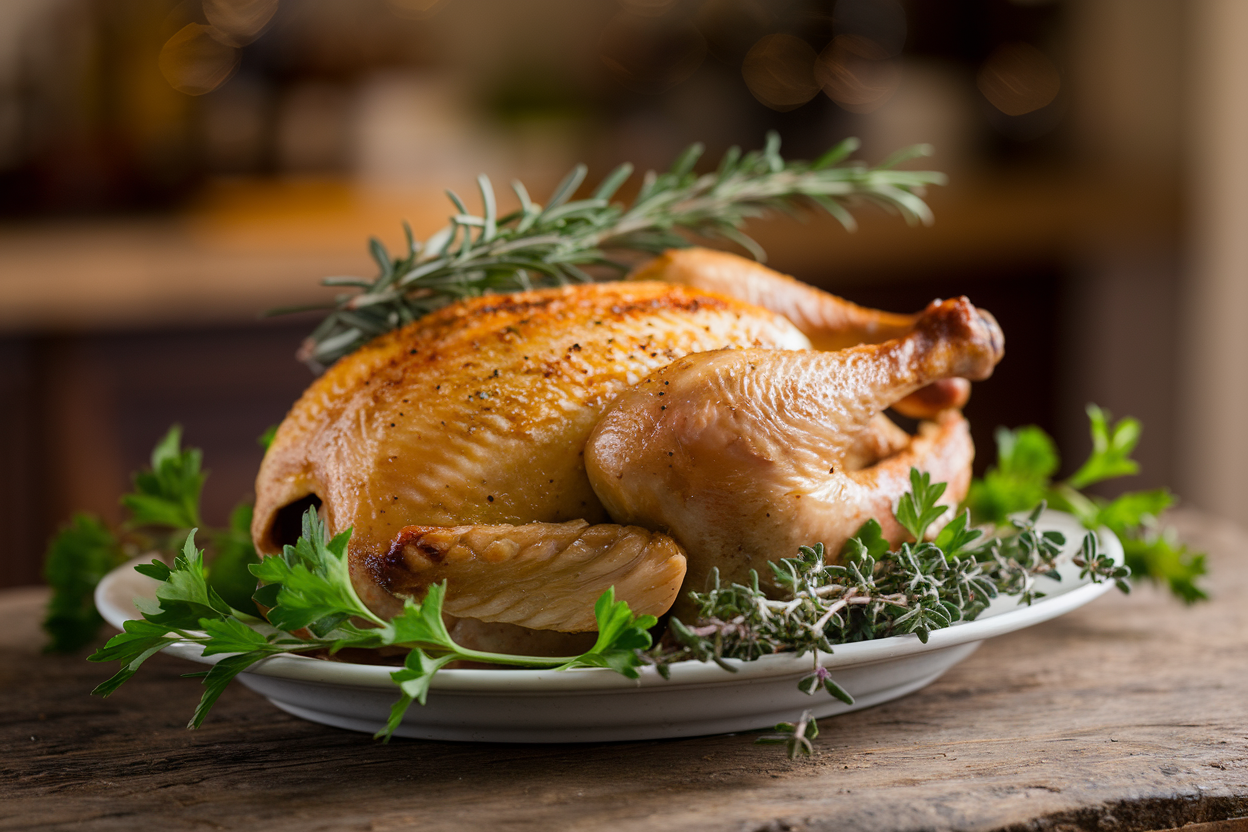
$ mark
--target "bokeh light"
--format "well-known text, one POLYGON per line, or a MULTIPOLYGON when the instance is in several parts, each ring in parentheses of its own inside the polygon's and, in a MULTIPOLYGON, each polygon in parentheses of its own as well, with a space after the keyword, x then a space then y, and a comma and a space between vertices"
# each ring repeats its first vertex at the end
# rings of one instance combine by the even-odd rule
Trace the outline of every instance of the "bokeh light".
POLYGON ((750 91, 758 101, 775 110, 782 111, 792 110, 806 103, 818 93, 819 85, 814 76, 815 53, 812 47, 802 39, 786 34, 772 34, 759 39, 747 54, 742 66, 742 74, 750 91))
POLYGON ((278 8, 278 0, 203 0, 204 15, 215 31, 213 37, 231 46, 240 47, 252 42, 258 37, 271 20, 278 8))
POLYGON ((898 87, 901 77, 901 67, 898 61, 892 59, 887 48, 862 35, 836 35, 820 55, 815 65, 815 76, 826 95, 843 108, 854 113, 868 113, 877 109, 889 100, 898 87))
POLYGON ((234 73, 240 60, 240 54, 238 49, 217 39, 213 27, 191 22, 179 30, 166 42, 161 50, 158 61, 159 68, 168 82, 174 89, 189 95, 201 95, 216 89, 234 73))
POLYGON ((1056 65, 1042 52, 1030 44, 1018 42, 1004 45, 995 49, 977 73, 977 87, 994 107, 1009 116, 1019 116, 1041 109, 1054 101, 1061 89, 1061 77, 1056 65))

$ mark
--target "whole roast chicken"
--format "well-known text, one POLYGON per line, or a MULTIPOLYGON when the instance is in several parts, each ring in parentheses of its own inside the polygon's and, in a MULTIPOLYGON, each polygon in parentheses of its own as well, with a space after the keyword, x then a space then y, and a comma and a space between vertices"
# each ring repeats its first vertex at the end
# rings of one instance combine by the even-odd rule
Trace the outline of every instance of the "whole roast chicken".
POLYGON ((298 537, 302 512, 318 505, 332 534, 352 528, 348 552, 352 580, 361 598, 378 614, 391 615, 434 583, 448 581, 445 608, 456 641, 484 650, 561 653, 595 629, 594 602, 609 586, 639 614, 664 614, 690 589, 702 589, 713 567, 727 581, 745 581, 751 568, 767 577, 766 563, 820 541, 833 553, 868 519, 876 518, 893 544, 905 536, 891 514, 914 466, 949 484, 942 501, 955 505, 968 489, 973 449, 961 408, 972 381, 987 378, 1003 354, 1003 336, 993 317, 963 298, 934 302, 915 316, 866 310, 734 255, 695 248, 669 251, 623 281, 482 297, 455 303, 370 343, 334 365, 308 388, 279 428, 259 472, 252 537, 260 554, 273 554, 298 537), (915 436, 899 429, 883 414, 887 408, 923 420, 915 436))

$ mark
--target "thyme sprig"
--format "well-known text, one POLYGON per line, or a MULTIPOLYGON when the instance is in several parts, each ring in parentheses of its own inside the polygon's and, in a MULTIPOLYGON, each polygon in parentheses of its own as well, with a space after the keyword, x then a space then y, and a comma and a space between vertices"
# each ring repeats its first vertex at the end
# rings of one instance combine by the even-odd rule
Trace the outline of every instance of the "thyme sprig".
POLYGON ((781 744, 785 746, 790 760, 800 755, 814 755, 814 748, 812 742, 819 734, 817 722, 809 710, 804 710, 796 723, 781 722, 774 727, 775 733, 762 735, 754 742, 759 745, 781 744))
POLYGON ((410 322, 454 300, 486 293, 592 281, 590 271, 601 270, 620 276, 628 267, 618 256, 626 252, 654 253, 690 244, 684 233, 736 243, 761 260, 766 258, 761 246, 741 230, 747 220, 775 211, 794 213, 803 208, 823 209, 851 229, 856 225, 845 205, 854 199, 874 203, 913 222, 931 223, 931 213, 919 194, 926 185, 943 184, 946 178, 938 172, 894 170, 896 165, 932 151, 923 144, 899 152, 874 168, 847 159, 858 147, 857 139, 846 139, 812 162, 783 160, 778 134, 769 132, 763 149, 742 154, 736 146, 727 152, 715 171, 699 174, 694 169, 704 149, 700 143, 689 146, 665 173, 646 172, 636 197, 628 204, 611 201, 634 171, 628 162, 610 172, 586 199, 572 200, 588 172, 583 164, 572 169, 544 205, 534 202, 520 181, 511 183, 521 208, 500 216, 494 187, 484 174, 477 179, 482 207, 481 214, 472 214, 458 194, 446 191, 455 211, 446 227, 420 243, 405 222, 407 249, 401 256, 392 256, 377 238, 370 241, 370 252, 380 268, 377 278, 331 277, 323 283, 357 290, 338 296, 330 311, 302 345, 299 357, 318 371, 376 336, 410 322))
MULTIPOLYGON (((830 563, 822 543, 799 548, 798 556, 769 564, 779 593, 771 597, 761 588, 757 572, 751 572, 749 584, 722 584, 714 570, 707 591, 692 593, 698 616, 692 625, 673 618, 666 638, 648 657, 664 673, 669 662, 685 659, 708 660, 734 671, 727 659, 752 660, 773 653, 833 652, 835 645, 913 633, 925 644, 932 631, 978 617, 997 595, 1015 596, 1026 605, 1044 596, 1035 583, 1039 575, 1059 579, 1055 564, 1066 538, 1059 532, 1037 530, 1036 524, 1046 505, 1010 521, 1011 531, 988 536, 970 525, 969 511, 954 517, 930 542, 924 539, 927 528, 942 512, 936 502, 945 488, 931 484, 926 474, 911 470, 911 492, 902 498, 895 513, 916 539, 891 549, 878 522, 870 519, 843 547, 838 563, 830 563)), ((1112 580, 1125 592, 1130 571, 1099 550, 1096 534, 1088 532, 1074 561, 1093 582, 1112 580)), ((818 667, 816 654, 813 672, 798 685, 807 694, 822 689, 852 705, 852 699, 818 667)))

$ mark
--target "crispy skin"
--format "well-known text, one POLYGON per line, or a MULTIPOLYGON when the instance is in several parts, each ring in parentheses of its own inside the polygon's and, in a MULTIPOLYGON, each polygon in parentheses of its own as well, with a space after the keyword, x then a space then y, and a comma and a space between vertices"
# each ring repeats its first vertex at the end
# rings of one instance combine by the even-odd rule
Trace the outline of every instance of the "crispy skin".
MULTIPOLYGON (((686 444, 714 452, 706 471, 722 470, 760 438, 783 454, 836 459, 842 490, 812 481, 779 496, 787 510, 805 495, 805 504, 831 503, 841 529, 853 517, 875 516, 890 530, 891 508, 912 464, 950 482, 949 499, 965 492, 972 450, 963 420, 951 412, 909 439, 878 412, 886 405, 942 378, 986 376, 1001 354, 1001 334, 989 317, 963 300, 934 305, 893 341, 836 352, 812 352, 808 338, 778 313, 704 289, 631 281, 478 298, 457 303, 378 339, 336 364, 306 391, 277 432, 258 477, 253 539, 262 555, 278 552, 303 501, 315 498, 332 533, 354 528, 348 555, 353 583, 364 602, 380 615, 392 615, 444 571, 460 618, 451 622, 456 637, 478 648, 561 655, 577 653, 564 633, 591 626, 597 567, 626 562, 616 594, 639 611, 659 613, 673 592, 682 546, 695 544, 703 554, 689 560, 693 587, 720 555, 729 573, 742 561, 716 539, 764 556, 756 537, 772 527, 743 528, 744 519, 767 516, 759 495, 775 484, 766 470, 718 484, 694 471, 682 482, 663 472, 664 458, 649 459, 673 437, 662 430, 632 433, 632 446, 611 448, 619 459, 600 461, 593 484, 586 470, 586 444, 604 412, 616 400, 643 398, 659 372, 686 379, 685 404, 721 420, 706 436, 686 444), (504 550, 558 546, 559 526, 572 522, 595 529, 569 548, 591 568, 551 573, 543 583, 560 597, 537 605, 526 603, 543 575, 504 577, 541 559, 493 558, 504 550), (680 506, 695 492, 710 509, 681 533, 678 519, 636 512, 599 479, 618 474, 631 489, 647 471, 655 475, 654 501, 680 506), (654 534, 639 560, 621 556, 620 540, 639 540, 623 522, 673 534, 675 542, 654 534), (419 545, 440 542, 470 555, 460 570, 421 556, 419 545), (809 408, 818 407, 843 430, 793 430, 795 420, 817 423, 809 408), (851 383, 828 370, 839 362, 855 368, 851 383), (702 440, 717 434, 724 440, 718 450, 702 440), (798 386, 801 396, 770 395, 798 386)), ((792 534, 840 547, 820 510, 790 513, 792 534)), ((766 560, 788 552, 785 542, 772 540, 766 560)), ((598 434, 626 435, 614 422, 598 434)), ((949 403, 937 395, 934 413, 949 403)))
POLYGON ((811 339, 813 349, 833 351, 868 343, 878 343, 903 335, 913 327, 917 315, 891 313, 860 306, 766 267, 760 263, 731 253, 695 247, 680 249, 672 249, 638 267, 629 277, 634 280, 655 280, 733 296, 783 315, 811 339))
POLYGON ((593 606, 602 593, 614 586, 617 597, 628 598, 634 614, 662 615, 673 605, 685 575, 685 555, 669 536, 638 527, 570 521, 562 524, 486 525, 451 527, 407 527, 396 537, 387 555, 369 559, 369 567, 376 581, 396 596, 422 598, 430 585, 446 580, 448 587, 443 609, 451 615, 488 622, 521 623, 528 628, 583 632, 597 629, 593 606))
MULTIPOLYGON (((756 261, 725 252, 695 247, 670 250, 638 267, 629 277, 635 280, 658 280, 697 289, 730 295, 771 310, 784 316, 809 338, 814 349, 832 351, 864 344, 873 344, 904 336, 918 321, 918 314, 897 314, 860 306, 771 269, 756 261)), ((938 380, 893 403, 894 409, 906 416, 918 419, 931 419, 943 410, 964 407, 969 398, 971 384, 961 377, 938 380)))
POLYGON ((611 522, 584 472, 584 445, 602 409, 620 393, 656 369, 688 353, 730 347, 805 349, 809 343, 788 321, 775 314, 724 296, 662 284, 632 282, 583 286, 486 297, 458 303, 378 339, 334 365, 305 392, 280 427, 259 472, 253 537, 261 554, 275 554, 283 542, 274 535, 280 509, 314 494, 320 500, 331 534, 353 527, 349 553, 353 581, 363 600, 381 614, 394 613, 398 602, 376 582, 364 560, 386 551, 404 527, 580 521, 599 524, 611 522))
POLYGON ((879 430, 878 415, 889 405, 934 380, 951 376, 986 379, 1001 356, 1004 341, 995 322, 963 298, 932 305, 903 338, 834 352, 727 350, 687 356, 670 364, 618 398, 604 414, 590 438, 586 453, 587 470, 595 490, 616 521, 666 530, 684 547, 689 561, 688 587, 700 590, 714 567, 725 581, 747 583, 752 568, 767 582, 769 561, 794 554, 799 546, 821 541, 834 553, 869 518, 879 519, 891 543, 900 542, 902 531, 890 511, 907 486, 911 465, 948 484, 943 501, 955 505, 968 490, 973 449, 965 420, 953 410, 944 412, 901 451, 873 465, 853 469, 865 435, 879 430))

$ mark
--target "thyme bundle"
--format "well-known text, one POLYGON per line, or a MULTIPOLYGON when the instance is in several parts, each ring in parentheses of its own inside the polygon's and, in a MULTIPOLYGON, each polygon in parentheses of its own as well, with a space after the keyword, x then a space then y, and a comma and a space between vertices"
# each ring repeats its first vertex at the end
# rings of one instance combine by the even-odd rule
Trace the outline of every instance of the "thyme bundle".
MULTIPOLYGON (((783 558, 770 564, 779 597, 761 589, 758 574, 752 571, 750 584, 721 585, 715 573, 707 591, 691 593, 699 612, 693 625, 672 619, 666 641, 647 656, 664 673, 669 662, 687 659, 713 661, 730 670, 735 670, 725 659, 753 660, 775 652, 833 652, 836 645, 911 633, 926 644, 931 632, 978 616, 997 595, 1016 596, 1027 605, 1044 595, 1036 587, 1037 576, 1057 577, 1054 564, 1066 540, 1059 531, 1039 531, 1035 525, 1046 505, 1042 503, 1027 516, 1010 520, 1010 532, 988 536, 970 525, 969 510, 955 517, 930 541, 924 540, 928 526, 947 509, 936 504, 946 487, 911 469, 912 492, 902 497, 896 516, 914 540, 892 549, 882 535, 880 523, 871 519, 843 546, 838 563, 831 563, 822 543, 801 547, 796 558, 783 558), (906 506, 917 506, 918 514, 909 513, 906 506)), ((1094 532, 1086 533, 1074 561, 1091 581, 1113 580, 1125 592, 1130 570, 1100 550, 1094 532)), ((847 694, 820 672, 816 662, 814 675, 802 681, 810 693, 821 687, 852 704, 847 694)))

